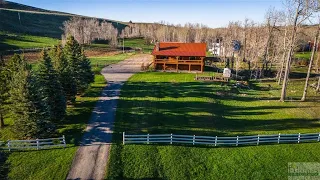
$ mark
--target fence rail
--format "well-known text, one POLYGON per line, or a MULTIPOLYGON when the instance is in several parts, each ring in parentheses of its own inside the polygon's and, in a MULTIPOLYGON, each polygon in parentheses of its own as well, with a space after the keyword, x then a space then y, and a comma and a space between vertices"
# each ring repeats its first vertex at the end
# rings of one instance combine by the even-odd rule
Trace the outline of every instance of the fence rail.
POLYGON ((36 149, 38 150, 43 149, 54 147, 66 147, 66 145, 65 136, 61 136, 63 137, 55 138, 42 139, 26 140, 16 140, 0 141, 0 150, 10 150, 8 151, 15 150, 36 149))
POLYGON ((133 135, 123 133, 123 144, 138 144, 161 143, 167 143, 171 144, 175 143, 182 144, 191 144, 195 145, 199 144, 206 145, 212 145, 216 146, 221 145, 236 145, 234 146, 243 145, 248 145, 257 144, 255 145, 270 143, 295 143, 320 141, 320 133, 300 134, 302 133, 296 134, 284 134, 268 135, 246 136, 227 137, 209 136, 184 135, 170 134, 155 134, 133 135))

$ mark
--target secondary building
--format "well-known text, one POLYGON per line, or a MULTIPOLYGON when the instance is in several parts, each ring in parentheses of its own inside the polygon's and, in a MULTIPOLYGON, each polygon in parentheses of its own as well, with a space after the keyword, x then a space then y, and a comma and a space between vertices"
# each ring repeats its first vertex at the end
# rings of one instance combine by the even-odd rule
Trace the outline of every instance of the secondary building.
POLYGON ((199 71, 203 72, 204 64, 204 59, 206 56, 206 43, 190 43, 168 42, 161 42, 156 44, 152 53, 153 57, 153 62, 155 70, 160 70, 167 71, 165 70, 184 71, 199 71))

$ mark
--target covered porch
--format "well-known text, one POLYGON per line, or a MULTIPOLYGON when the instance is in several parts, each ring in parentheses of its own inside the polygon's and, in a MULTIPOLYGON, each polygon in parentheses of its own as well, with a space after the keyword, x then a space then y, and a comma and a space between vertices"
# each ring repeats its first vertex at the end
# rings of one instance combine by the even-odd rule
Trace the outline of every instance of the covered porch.
POLYGON ((204 57, 183 57, 179 56, 175 57, 164 57, 154 56, 153 62, 155 70, 161 70, 166 71, 166 70, 182 71, 190 71, 188 72, 194 71, 198 71, 203 72, 204 62, 204 57))

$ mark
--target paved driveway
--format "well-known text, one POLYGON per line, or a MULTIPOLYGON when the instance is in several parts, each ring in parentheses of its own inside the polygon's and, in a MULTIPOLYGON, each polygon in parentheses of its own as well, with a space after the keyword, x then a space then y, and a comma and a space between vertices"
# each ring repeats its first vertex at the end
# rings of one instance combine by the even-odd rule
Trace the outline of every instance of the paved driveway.
POLYGON ((142 63, 146 65, 151 63, 152 57, 151 55, 136 55, 116 64, 106 67, 101 71, 107 81, 107 85, 104 89, 93 111, 88 126, 87 124, 86 132, 83 137, 82 144, 78 149, 75 156, 70 170, 67 179, 76 179, 80 180, 89 179, 98 179, 96 180, 104 179, 106 168, 109 156, 110 145, 112 137, 113 124, 115 117, 116 108, 119 97, 121 87, 125 81, 126 81, 135 73, 140 71, 142 63))

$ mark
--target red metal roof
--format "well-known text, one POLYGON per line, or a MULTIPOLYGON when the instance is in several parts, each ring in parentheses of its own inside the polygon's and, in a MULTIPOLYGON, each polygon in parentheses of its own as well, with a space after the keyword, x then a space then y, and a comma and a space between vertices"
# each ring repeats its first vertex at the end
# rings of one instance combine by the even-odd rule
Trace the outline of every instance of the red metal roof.
POLYGON ((156 45, 153 50, 152 55, 174 56, 196 56, 205 57, 206 55, 206 43, 188 43, 170 42, 160 42, 159 45, 160 47, 158 52, 156 49, 156 45))

